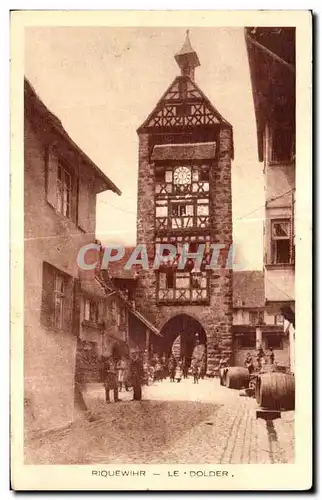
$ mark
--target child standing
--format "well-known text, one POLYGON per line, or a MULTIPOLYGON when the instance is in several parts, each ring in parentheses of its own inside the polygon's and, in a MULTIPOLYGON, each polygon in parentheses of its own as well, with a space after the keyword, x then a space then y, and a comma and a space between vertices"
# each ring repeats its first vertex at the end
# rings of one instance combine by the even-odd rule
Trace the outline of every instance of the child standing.
POLYGON ((199 370, 199 366, 197 362, 195 360, 192 365, 192 372, 194 379, 194 384, 198 384, 199 382, 199 375, 200 371, 199 370))
POLYGON ((181 382, 182 374, 182 365, 180 361, 177 365, 175 372, 175 378, 177 382, 177 383, 181 382))

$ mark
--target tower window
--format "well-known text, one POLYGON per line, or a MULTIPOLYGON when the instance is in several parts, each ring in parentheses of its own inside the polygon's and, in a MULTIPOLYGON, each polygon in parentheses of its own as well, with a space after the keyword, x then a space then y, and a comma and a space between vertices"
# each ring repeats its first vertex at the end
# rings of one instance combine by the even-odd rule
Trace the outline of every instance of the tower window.
POLYGON ((290 263, 290 252, 291 248, 290 233, 290 220, 281 220, 279 221, 272 221, 272 263, 277 264, 290 263))
POLYGON ((155 172, 155 178, 156 182, 160 182, 161 183, 165 181, 165 169, 162 167, 156 167, 155 172))
POLYGON ((209 180, 209 167, 207 166, 202 166, 202 167, 199 172, 199 181, 202 182, 208 182, 209 180))

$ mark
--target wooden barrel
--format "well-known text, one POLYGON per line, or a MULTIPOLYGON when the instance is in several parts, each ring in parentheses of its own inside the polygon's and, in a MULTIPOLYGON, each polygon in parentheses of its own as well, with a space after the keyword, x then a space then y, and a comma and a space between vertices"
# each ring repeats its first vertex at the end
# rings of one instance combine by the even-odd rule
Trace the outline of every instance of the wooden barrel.
POLYGON ((293 375, 279 372, 273 372, 271 373, 265 373, 259 376, 256 389, 256 400, 261 407, 273 410, 295 410, 295 380, 293 375))
POLYGON ((227 371, 225 379, 225 383, 226 387, 230 388, 237 389, 247 388, 249 384, 250 376, 248 369, 244 367, 229 367, 227 371))

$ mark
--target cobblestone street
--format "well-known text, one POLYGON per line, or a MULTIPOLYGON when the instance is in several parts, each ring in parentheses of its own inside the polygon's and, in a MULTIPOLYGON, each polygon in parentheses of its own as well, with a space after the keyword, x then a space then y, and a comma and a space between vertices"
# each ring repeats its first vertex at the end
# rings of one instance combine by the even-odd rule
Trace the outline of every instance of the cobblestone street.
POLYGON ((81 421, 76 422, 67 430, 29 441, 26 446, 26 463, 42 464, 137 463, 208 463, 217 464, 294 463, 294 412, 282 412, 282 418, 272 421, 256 419, 256 411, 257 405, 254 399, 239 396, 239 392, 220 386, 218 379, 200 380, 199 384, 194 385, 191 378, 180 383, 171 383, 167 380, 143 388, 143 402, 131 402, 132 393, 121 392, 122 403, 106 405, 104 401, 104 389, 99 384, 87 387, 86 401, 96 418, 93 422, 81 421))

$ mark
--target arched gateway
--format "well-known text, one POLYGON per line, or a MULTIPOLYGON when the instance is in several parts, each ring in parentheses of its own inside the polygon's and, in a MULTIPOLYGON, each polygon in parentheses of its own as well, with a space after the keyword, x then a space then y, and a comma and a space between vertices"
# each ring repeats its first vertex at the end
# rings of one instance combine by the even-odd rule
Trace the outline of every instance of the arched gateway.
POLYGON ((207 336, 205 330, 199 321, 186 314, 178 314, 166 322, 163 326, 160 333, 163 337, 162 344, 162 351, 168 357, 173 351, 174 344, 176 344, 177 348, 175 353, 177 358, 185 359, 188 365, 190 365, 193 352, 196 345, 204 346, 205 353, 207 353, 207 336))

